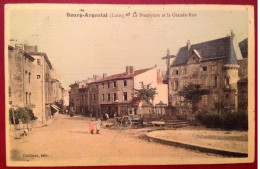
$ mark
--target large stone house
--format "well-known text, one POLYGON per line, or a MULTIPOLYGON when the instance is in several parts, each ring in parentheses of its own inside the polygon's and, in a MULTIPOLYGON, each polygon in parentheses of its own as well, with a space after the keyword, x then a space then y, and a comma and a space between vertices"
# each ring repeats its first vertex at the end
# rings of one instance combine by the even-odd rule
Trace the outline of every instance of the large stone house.
POLYGON ((140 105, 140 101, 138 102, 132 101, 141 99, 136 98, 135 89, 140 89, 141 85, 140 82, 142 82, 146 85, 151 83, 151 87, 156 87, 158 93, 155 97, 153 101, 153 105, 155 106, 160 103, 165 103, 167 106, 168 98, 168 85, 163 83, 160 73, 156 67, 144 69, 136 70, 135 71, 133 66, 126 66, 126 71, 122 73, 113 75, 107 77, 105 73, 102 79, 91 81, 93 82, 83 82, 77 83, 70 85, 71 89, 70 96, 70 105, 76 107, 80 107, 79 112, 87 112, 84 114, 91 114, 94 116, 100 116, 105 114, 103 113, 108 113, 110 117, 121 116, 127 114, 138 114, 142 113, 140 105))
POLYGON ((123 73, 113 75, 91 83, 89 84, 90 96, 90 108, 94 113, 103 114, 106 112, 108 113, 110 117, 135 114, 142 114, 141 107, 137 104, 133 104, 132 100, 136 98, 135 88, 140 90, 141 86, 140 82, 142 82, 146 85, 151 83, 151 87, 156 87, 158 93, 155 97, 153 101, 153 106, 162 102, 167 103, 168 98, 167 95, 167 85, 162 83, 162 80, 158 73, 158 69, 156 67, 137 70, 135 71, 133 66, 126 66, 126 71, 123 73))
MULTIPOLYGON (((191 45, 189 40, 186 46, 180 48, 170 67, 169 78, 169 105, 170 105, 176 108, 177 112, 182 113, 191 112, 190 105, 184 102, 182 97, 177 94, 182 88, 190 83, 201 85, 204 88, 209 89, 210 93, 202 96, 202 100, 197 105, 198 109, 202 110, 206 110, 213 107, 214 103, 221 102, 226 106, 234 110, 238 109, 238 93, 239 95, 238 86, 238 81, 243 78, 247 78, 247 60, 242 57, 238 44, 234 40, 234 34, 231 32, 231 36, 191 45)), ((246 100, 247 96, 243 90, 243 92, 246 100)))

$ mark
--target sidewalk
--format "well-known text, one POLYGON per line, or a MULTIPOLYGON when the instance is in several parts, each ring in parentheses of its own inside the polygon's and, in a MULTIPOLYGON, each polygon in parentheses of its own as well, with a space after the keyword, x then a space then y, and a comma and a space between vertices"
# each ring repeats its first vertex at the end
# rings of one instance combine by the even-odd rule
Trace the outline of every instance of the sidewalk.
POLYGON ((199 130, 193 129, 181 129, 177 130, 162 130, 149 132, 146 134, 150 139, 166 144, 171 145, 178 146, 191 149, 196 149, 205 152, 215 153, 229 156, 244 157, 248 157, 248 136, 247 131, 231 131, 211 130, 203 129, 199 130))

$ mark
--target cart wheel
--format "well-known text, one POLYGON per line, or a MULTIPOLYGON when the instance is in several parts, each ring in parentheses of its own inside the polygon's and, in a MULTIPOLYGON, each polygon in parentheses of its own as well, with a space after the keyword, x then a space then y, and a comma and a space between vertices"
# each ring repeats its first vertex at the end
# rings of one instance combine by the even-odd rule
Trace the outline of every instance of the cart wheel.
POLYGON ((123 128, 126 129, 130 129, 132 125, 132 122, 129 117, 124 117, 123 119, 122 117, 121 123, 123 128))
POLYGON ((115 128, 117 129, 121 129, 122 127, 122 125, 118 122, 115 123, 115 128))

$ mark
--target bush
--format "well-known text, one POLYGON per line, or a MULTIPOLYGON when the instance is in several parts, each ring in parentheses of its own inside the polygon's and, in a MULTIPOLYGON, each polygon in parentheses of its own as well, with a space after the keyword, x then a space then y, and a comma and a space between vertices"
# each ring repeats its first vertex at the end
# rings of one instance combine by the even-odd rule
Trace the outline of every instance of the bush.
MULTIPOLYGON (((19 107, 18 109, 14 110, 13 110, 14 112, 15 124, 18 124, 20 119, 23 123, 27 123, 33 120, 36 120, 37 118, 36 116, 35 118, 33 111, 30 109, 26 107, 19 107)), ((13 109, 9 109, 9 120, 11 124, 14 124, 12 110, 13 109)))
POLYGON ((224 111, 226 112, 219 113, 215 111, 211 110, 208 111, 202 112, 197 115, 196 119, 207 127, 211 128, 215 128, 232 129, 247 130, 248 128, 248 114, 246 111, 240 110, 236 112, 232 112, 229 110, 224 111))

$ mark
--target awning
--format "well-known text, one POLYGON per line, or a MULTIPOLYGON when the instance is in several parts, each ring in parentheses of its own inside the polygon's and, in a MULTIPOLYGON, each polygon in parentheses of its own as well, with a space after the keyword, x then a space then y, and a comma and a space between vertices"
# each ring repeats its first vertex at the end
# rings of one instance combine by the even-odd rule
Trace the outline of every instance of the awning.
POLYGON ((58 111, 61 109, 57 106, 53 104, 52 106, 51 104, 51 107, 58 111))

